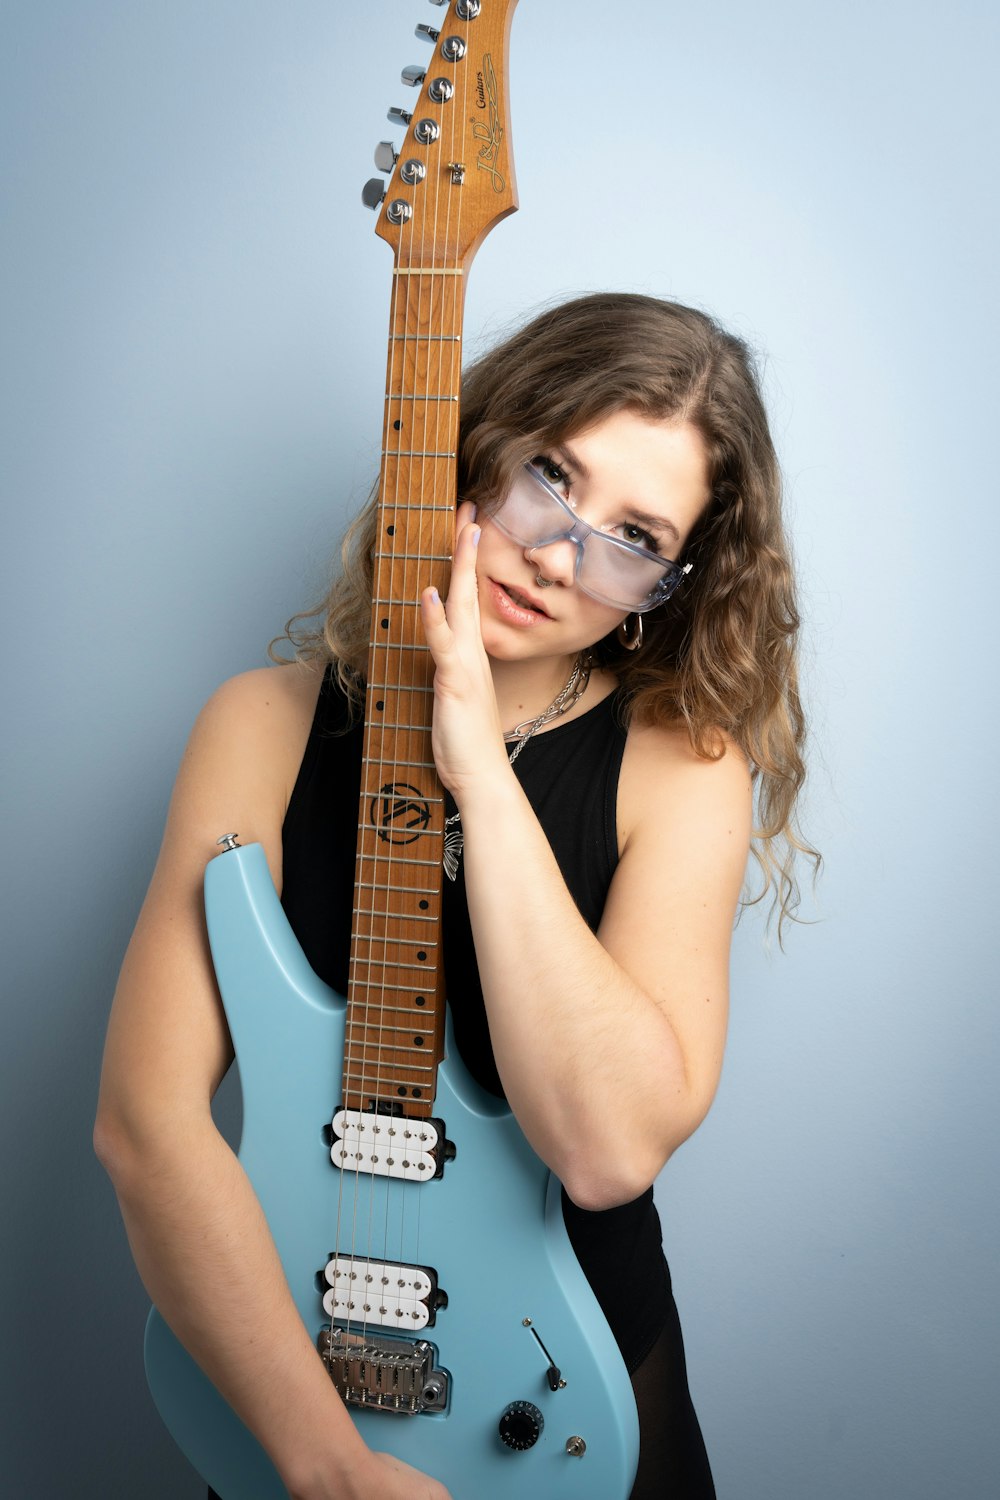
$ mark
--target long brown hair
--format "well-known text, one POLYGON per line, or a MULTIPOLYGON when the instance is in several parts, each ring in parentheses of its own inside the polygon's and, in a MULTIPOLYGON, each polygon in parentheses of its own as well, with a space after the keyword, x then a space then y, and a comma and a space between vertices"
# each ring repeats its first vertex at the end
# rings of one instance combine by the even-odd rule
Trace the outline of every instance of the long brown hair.
MULTIPOLYGON (((753 358, 746 344, 699 310, 647 296, 613 293, 589 295, 548 309, 471 366, 463 376, 458 493, 477 504, 483 518, 498 506, 520 464, 621 410, 692 424, 706 444, 710 500, 682 554, 694 569, 666 606, 644 615, 643 649, 627 652, 612 633, 595 647, 596 658, 619 677, 630 715, 643 724, 684 725, 696 754, 717 759, 729 735, 748 757, 755 783, 756 824, 753 850, 764 879, 754 902, 772 890, 781 925, 798 906, 795 854, 819 858, 796 830, 795 803, 804 778, 804 721, 798 689, 796 647, 799 618, 782 515, 780 476, 753 358)), ((357 703, 367 660, 375 521, 374 499, 344 536, 342 571, 320 609, 291 621, 286 630, 299 658, 335 661, 344 686, 357 703), (322 624, 310 631, 298 623, 318 616, 322 624)))

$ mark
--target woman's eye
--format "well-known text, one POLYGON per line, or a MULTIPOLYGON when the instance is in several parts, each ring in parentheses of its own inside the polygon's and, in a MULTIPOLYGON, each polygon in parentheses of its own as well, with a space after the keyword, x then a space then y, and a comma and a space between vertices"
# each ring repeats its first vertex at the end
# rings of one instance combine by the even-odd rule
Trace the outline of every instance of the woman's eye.
POLYGON ((653 552, 658 552, 658 544, 656 538, 643 528, 633 523, 623 523, 620 529, 622 538, 626 541, 634 545, 643 547, 653 552))
POLYGON ((531 460, 531 464, 553 488, 566 492, 570 489, 570 482, 566 473, 559 465, 544 455, 539 455, 531 460))

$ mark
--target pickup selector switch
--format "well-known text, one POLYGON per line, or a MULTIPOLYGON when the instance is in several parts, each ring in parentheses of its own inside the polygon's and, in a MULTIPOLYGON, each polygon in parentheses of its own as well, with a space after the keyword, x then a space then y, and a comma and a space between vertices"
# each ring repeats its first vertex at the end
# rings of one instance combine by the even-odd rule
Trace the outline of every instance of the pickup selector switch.
POLYGON ((515 1451, 526 1451, 536 1443, 544 1427, 544 1419, 541 1411, 531 1402, 520 1400, 509 1403, 502 1414, 499 1423, 499 1435, 505 1445, 515 1451))

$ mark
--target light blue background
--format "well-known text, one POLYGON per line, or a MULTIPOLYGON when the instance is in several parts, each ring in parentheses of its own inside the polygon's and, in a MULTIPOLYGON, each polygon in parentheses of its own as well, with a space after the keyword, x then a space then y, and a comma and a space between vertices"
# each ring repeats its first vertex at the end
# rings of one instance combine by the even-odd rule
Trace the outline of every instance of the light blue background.
MULTIPOLYGON (((731 1048, 711 1120, 665 1171, 658 1192, 698 1405, 723 1500, 979 1499, 998 1483, 996 984, 993 961, 996 824, 996 7, 986 4, 860 3, 610 7, 587 0, 522 0, 513 30, 511 91, 521 212, 486 241, 472 278, 466 330, 477 343, 545 299, 615 285, 704 304, 761 346, 801 570, 813 766, 804 822, 828 861, 808 927, 793 931, 786 956, 767 952, 756 912, 737 930, 731 1048)), ((153 863, 171 781, 190 721, 218 680, 256 663, 285 618, 319 590, 344 515, 360 501, 377 463, 390 260, 358 198, 403 65, 423 57, 411 27, 442 12, 409 0, 339 6, 314 0, 5 0, 0 75, 5 220, 2 396, 5 824, 3 1122, 4 1492, 14 1496, 194 1500, 201 1489, 149 1407, 139 1366, 144 1297, 89 1139, 103 1031, 115 973, 153 863)))

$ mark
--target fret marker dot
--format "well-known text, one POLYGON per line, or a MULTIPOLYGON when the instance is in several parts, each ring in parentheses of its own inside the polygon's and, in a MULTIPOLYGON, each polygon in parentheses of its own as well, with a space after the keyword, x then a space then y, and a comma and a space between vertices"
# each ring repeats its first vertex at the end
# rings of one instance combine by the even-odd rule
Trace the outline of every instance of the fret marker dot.
POLYGON ((405 1096, 406 1090, 404 1086, 397 1086, 397 1094, 401 1096, 405 1096))
POLYGON ((420 962, 426 961, 427 955, 426 951, 419 950, 416 956, 420 962))
POLYGON ((380 624, 382 629, 388 629, 389 625, 389 619, 386 617, 381 619, 380 624))
POLYGON ((395 533, 395 529, 394 525, 390 525, 386 528, 388 536, 393 536, 395 533))
POLYGON ((422 1090, 419 1088, 413 1088, 413 1098, 420 1098, 422 1095, 422 1090))
POLYGON ((414 1036, 414 1044, 417 1046, 423 1046, 424 1040, 422 1036, 414 1036))
POLYGON ((377 711, 384 711, 384 700, 376 700, 375 707, 377 711))
POLYGON ((427 900, 422 900, 418 903, 421 910, 426 910, 429 908, 429 904, 427 900))
POLYGON ((402 423, 400 419, 396 419, 393 424, 394 429, 398 431, 402 429, 402 423))
POLYGON ((424 1006, 426 1002, 425 1001, 425 997, 421 996, 417 996, 415 999, 415 1004, 419 1006, 424 1006))

